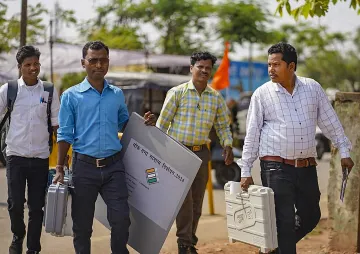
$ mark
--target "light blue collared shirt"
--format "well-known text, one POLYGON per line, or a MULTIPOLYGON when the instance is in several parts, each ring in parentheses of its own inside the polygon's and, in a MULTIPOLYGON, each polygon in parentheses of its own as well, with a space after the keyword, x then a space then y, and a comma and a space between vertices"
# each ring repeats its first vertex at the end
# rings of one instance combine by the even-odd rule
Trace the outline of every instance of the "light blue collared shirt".
POLYGON ((104 82, 104 88, 101 94, 94 88, 91 85, 86 78, 81 83, 68 89, 62 94, 59 116, 59 128, 57 134, 57 141, 64 141, 73 145, 73 151, 83 154, 98 158, 102 158, 110 156, 120 151, 122 147, 118 137, 118 131, 120 131, 128 120, 129 116, 123 93, 121 89, 115 86, 108 84, 106 80, 104 82))

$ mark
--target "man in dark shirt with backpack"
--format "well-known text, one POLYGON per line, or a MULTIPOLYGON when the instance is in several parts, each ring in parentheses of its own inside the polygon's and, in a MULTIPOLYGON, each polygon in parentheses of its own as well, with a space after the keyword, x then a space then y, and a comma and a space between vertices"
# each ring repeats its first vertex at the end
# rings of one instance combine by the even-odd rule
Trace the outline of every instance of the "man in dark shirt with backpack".
POLYGON ((52 84, 41 81, 38 77, 40 70, 40 51, 32 46, 22 46, 16 56, 19 70, 22 76, 17 80, 9 82, 0 87, 0 113, 5 113, 5 120, 1 121, 6 130, 1 137, 6 142, 6 159, 8 191, 8 207, 11 223, 11 230, 13 234, 13 239, 9 249, 9 254, 21 254, 23 242, 26 232, 24 221, 24 209, 26 181, 28 190, 27 201, 29 216, 27 242, 27 254, 35 254, 41 251, 40 239, 42 227, 44 202, 48 176, 50 148, 51 144, 50 139, 52 132, 57 130, 58 125, 59 99, 58 95, 52 84))

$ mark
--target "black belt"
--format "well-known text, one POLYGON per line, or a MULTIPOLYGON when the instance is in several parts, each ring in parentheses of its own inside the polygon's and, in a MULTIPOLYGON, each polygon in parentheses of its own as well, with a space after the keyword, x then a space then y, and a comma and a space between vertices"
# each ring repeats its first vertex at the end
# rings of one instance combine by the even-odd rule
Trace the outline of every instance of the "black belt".
POLYGON ((94 165, 99 168, 112 165, 120 159, 120 152, 115 153, 115 154, 105 158, 97 158, 90 156, 78 153, 75 153, 74 156, 75 158, 80 160, 94 165))
POLYGON ((198 152, 201 151, 207 147, 207 145, 205 144, 201 145, 197 145, 191 146, 185 145, 187 148, 194 152, 198 152))

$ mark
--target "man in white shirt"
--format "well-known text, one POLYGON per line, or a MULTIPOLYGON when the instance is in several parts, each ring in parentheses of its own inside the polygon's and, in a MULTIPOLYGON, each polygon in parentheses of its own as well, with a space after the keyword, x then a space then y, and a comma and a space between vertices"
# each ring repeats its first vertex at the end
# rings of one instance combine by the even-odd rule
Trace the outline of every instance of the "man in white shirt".
POLYGON ((260 158, 262 184, 273 189, 275 196, 275 203, 279 248, 271 253, 296 254, 296 243, 315 228, 321 216, 319 204, 320 194, 317 177, 315 155, 316 157, 315 129, 317 125, 339 150, 341 155, 341 165, 343 169, 351 170, 354 164, 350 157, 351 143, 345 135, 343 128, 322 87, 313 79, 300 77, 295 75, 297 64, 297 54, 295 48, 289 44, 279 43, 270 47, 268 51, 268 72, 271 80, 257 89, 252 96, 247 118, 247 132, 243 148, 242 159, 238 161, 242 173, 241 186, 245 191, 253 182, 251 175, 251 168, 256 158, 260 158))
MULTIPOLYGON (((44 91, 43 83, 38 77, 41 65, 39 61, 40 55, 40 51, 32 46, 23 46, 19 50, 16 56, 18 67, 22 75, 20 79, 17 80, 18 88, 17 96, 11 113, 9 130, 6 140, 7 179, 8 185, 8 207, 11 223, 11 228, 13 235, 13 240, 9 248, 9 254, 21 254, 23 242, 26 232, 24 221, 24 211, 25 193, 26 181, 28 192, 27 201, 29 212, 29 216, 27 240, 27 254, 33 254, 41 252, 40 240, 43 217, 43 209, 45 201, 45 192, 48 178, 49 162, 49 137, 47 107, 49 92, 44 91)), ((58 125, 59 100, 57 92, 54 87, 51 108, 51 125, 56 132, 58 125)), ((0 89, 0 112, 3 113, 7 107, 7 96, 8 84, 4 84, 0 89)))

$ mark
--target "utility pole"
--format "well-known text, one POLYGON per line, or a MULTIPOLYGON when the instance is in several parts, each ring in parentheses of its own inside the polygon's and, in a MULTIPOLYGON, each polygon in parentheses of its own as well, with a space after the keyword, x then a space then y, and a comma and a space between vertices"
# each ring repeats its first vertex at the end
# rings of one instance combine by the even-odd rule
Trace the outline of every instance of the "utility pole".
POLYGON ((26 45, 26 41, 27 25, 27 0, 22 0, 21 5, 21 16, 20 33, 20 47, 26 45))
MULTIPOLYGON (((21 5, 21 13, 20 30, 20 47, 26 45, 26 41, 27 25, 27 0, 22 0, 21 5)), ((19 70, 19 78, 22 75, 20 69, 19 70)))
POLYGON ((54 44, 53 35, 53 21, 54 20, 50 19, 50 42, 49 40, 50 48, 50 70, 51 82, 54 83, 53 66, 53 42, 54 44))

